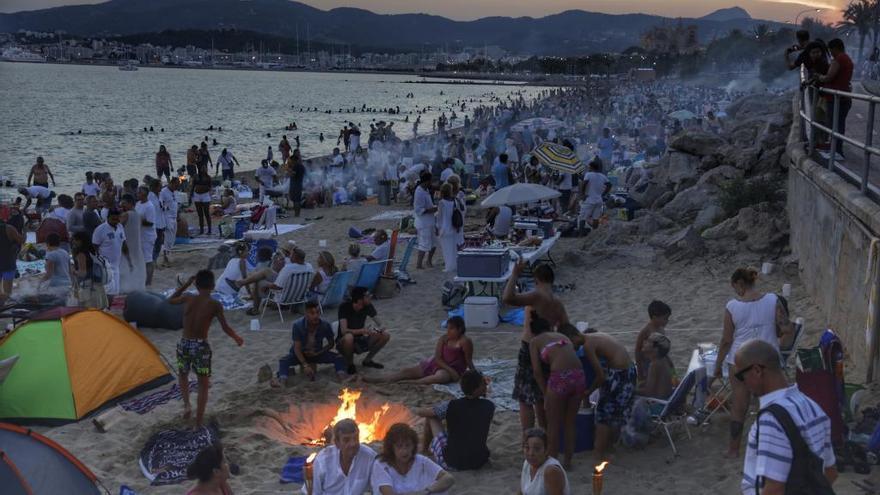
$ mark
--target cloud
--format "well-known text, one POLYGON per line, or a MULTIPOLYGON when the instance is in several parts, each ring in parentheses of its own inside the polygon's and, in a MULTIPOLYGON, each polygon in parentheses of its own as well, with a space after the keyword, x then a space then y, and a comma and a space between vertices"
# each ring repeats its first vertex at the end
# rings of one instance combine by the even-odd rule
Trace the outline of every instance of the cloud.
POLYGON ((841 2, 816 0, 762 0, 768 3, 802 5, 809 8, 815 8, 829 10, 841 10, 844 6, 841 2))

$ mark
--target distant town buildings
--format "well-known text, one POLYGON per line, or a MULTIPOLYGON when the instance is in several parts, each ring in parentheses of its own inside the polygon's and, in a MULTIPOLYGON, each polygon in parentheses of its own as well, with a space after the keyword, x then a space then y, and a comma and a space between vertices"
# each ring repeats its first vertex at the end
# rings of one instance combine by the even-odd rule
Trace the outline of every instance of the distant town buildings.
POLYGON ((648 30, 642 35, 641 42, 641 46, 645 51, 661 54, 677 55, 695 53, 699 48, 696 25, 684 25, 680 22, 673 26, 657 26, 648 30))

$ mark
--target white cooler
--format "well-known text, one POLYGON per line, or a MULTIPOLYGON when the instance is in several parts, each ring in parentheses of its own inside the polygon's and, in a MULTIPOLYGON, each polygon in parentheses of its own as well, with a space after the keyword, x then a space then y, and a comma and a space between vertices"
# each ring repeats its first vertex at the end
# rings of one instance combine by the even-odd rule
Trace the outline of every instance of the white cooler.
POLYGON ((499 322, 499 310, 498 299, 494 297, 482 297, 472 296, 465 299, 464 304, 464 317, 466 328, 496 328, 499 322))

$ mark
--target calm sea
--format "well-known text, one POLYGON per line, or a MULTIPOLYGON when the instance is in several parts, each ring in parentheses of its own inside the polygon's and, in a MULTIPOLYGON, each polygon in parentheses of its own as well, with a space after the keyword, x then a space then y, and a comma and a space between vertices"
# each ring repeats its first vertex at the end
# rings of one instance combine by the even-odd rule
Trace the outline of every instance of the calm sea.
POLYGON ((528 87, 451 84, 413 84, 417 76, 152 68, 128 72, 112 67, 12 63, 0 62, 0 175, 23 183, 37 155, 43 156, 55 175, 59 192, 70 192, 80 187, 85 171, 110 171, 114 178, 125 179, 154 173, 154 154, 163 143, 170 151, 176 168, 185 163, 185 149, 207 137, 213 158, 226 146, 234 153, 246 171, 257 167, 270 145, 275 149, 282 135, 300 136, 304 157, 317 156, 331 152, 341 128, 350 120, 367 130, 372 121, 394 122, 399 137, 410 137, 416 110, 432 107, 422 118, 419 133, 431 132, 431 122, 444 110, 448 116, 457 99, 468 100, 468 107, 489 103, 492 95, 504 98, 521 90, 533 97, 540 88, 528 87), (363 112, 339 114, 339 108, 360 108, 365 104, 372 108, 400 107, 401 115, 363 112), (284 127, 295 120, 299 131, 284 131, 284 127), (205 130, 210 126, 222 127, 222 132, 205 130), (318 112, 299 110, 318 107, 318 112), (323 131, 326 141, 318 141, 323 131), (143 132, 152 125, 154 132, 143 132), (403 122, 407 114, 411 123, 403 122))

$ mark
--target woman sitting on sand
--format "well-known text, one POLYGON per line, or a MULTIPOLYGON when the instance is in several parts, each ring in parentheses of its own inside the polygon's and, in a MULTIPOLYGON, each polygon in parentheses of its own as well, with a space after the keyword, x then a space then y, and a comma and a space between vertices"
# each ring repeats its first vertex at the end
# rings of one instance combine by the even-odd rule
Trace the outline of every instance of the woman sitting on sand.
POLYGON ((400 495, 421 493, 446 494, 455 482, 453 476, 428 458, 417 453, 418 445, 418 433, 405 423, 398 423, 391 426, 383 441, 383 450, 374 463, 371 474, 372 493, 379 495, 400 495))
POLYGON ((390 383, 404 381, 410 381, 420 384, 445 384, 459 381, 462 373, 468 369, 475 369, 472 359, 473 351, 473 343, 465 334, 466 330, 463 318, 455 315, 447 320, 447 332, 437 340, 434 358, 424 360, 418 365, 388 375, 375 377, 365 376, 364 381, 375 383, 390 383))
POLYGON ((549 456, 547 448, 548 440, 547 435, 541 428, 533 428, 526 431, 523 446, 524 459, 521 475, 519 495, 571 495, 566 472, 555 458, 549 456))
POLYGON ((547 453, 557 459, 560 450, 559 431, 565 440, 564 450, 564 466, 570 466, 574 449, 575 433, 575 422, 578 408, 587 391, 585 374, 572 342, 566 336, 551 329, 549 322, 539 317, 533 312, 530 317, 531 332, 534 336, 529 344, 531 361, 534 377, 544 396, 544 407, 546 415, 547 428, 550 433, 547 453))
POLYGON ((214 444, 201 451, 187 469, 188 478, 198 480, 197 485, 187 492, 187 495, 234 495, 228 483, 230 474, 228 463, 224 456, 222 446, 218 444, 214 444))
POLYGON ((220 217, 228 215, 235 215, 237 212, 237 202, 234 193, 231 188, 225 188, 220 205, 216 205, 212 206, 212 215, 220 217))

